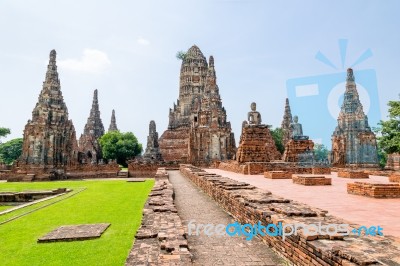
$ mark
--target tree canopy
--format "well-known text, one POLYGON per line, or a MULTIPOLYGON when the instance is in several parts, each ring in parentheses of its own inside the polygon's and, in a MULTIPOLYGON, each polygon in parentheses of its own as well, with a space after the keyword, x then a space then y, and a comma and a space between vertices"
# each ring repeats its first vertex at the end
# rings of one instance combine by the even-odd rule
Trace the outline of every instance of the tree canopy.
POLYGON ((127 160, 131 159, 138 155, 142 152, 142 145, 138 141, 134 134, 130 132, 124 133, 117 131, 110 131, 101 137, 99 141, 101 146, 103 157, 110 160, 117 160, 117 163, 127 167, 127 160))
POLYGON ((22 152, 23 139, 21 138, 17 138, 4 143, 0 144, 0 162, 2 162, 6 164, 11 164, 17 159, 21 156, 22 152))
POLYGON ((283 154, 285 148, 283 144, 283 132, 282 128, 278 127, 272 130, 271 131, 272 138, 274 139, 277 150, 282 154, 283 154))
POLYGON ((6 128, 4 128, 0 127, 0 138, 3 137, 4 137, 11 133, 10 129, 6 128))
POLYGON ((314 152, 315 160, 318 161, 326 161, 328 159, 329 151, 325 145, 316 143, 314 146, 314 152))
POLYGON ((380 125, 379 131, 381 135, 378 138, 378 144, 381 149, 387 154, 396 153, 400 153, 400 101, 389 101, 388 104, 389 108, 388 113, 389 111, 388 120, 386 121, 382 121, 378 124, 380 125))
POLYGON ((184 60, 186 57, 186 53, 182 51, 178 51, 176 55, 176 58, 179 60, 184 60))

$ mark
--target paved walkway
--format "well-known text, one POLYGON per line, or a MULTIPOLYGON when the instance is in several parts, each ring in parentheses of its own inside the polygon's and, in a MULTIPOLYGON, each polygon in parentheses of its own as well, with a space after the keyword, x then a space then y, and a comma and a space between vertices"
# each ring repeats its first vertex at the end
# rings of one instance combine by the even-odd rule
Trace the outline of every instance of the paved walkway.
POLYGON ((245 182, 260 188, 268 190, 274 194, 285 198, 294 200, 319 208, 326 210, 332 215, 342 218, 350 222, 366 226, 379 225, 383 228, 383 233, 389 235, 400 237, 400 213, 399 209, 400 203, 400 198, 394 199, 379 199, 347 194, 347 183, 356 181, 369 182, 380 182, 389 183, 387 177, 377 176, 372 176, 368 179, 350 179, 337 177, 337 173, 334 172, 330 175, 324 175, 332 178, 332 186, 305 186, 294 184, 291 179, 268 179, 263 177, 263 175, 245 175, 217 169, 206 169, 206 171, 218 174, 238 181, 245 182))
MULTIPOLYGON (((196 235, 188 236, 188 243, 191 251, 194 256, 194 265, 285 265, 283 260, 279 257, 265 244, 260 240, 255 238, 249 241, 242 237, 216 236, 208 236, 203 233, 196 235)), ((211 199, 189 180, 181 175, 179 171, 169 171, 169 181, 173 184, 175 193, 175 205, 186 229, 189 221, 194 220, 193 223, 198 224, 222 224, 226 225, 236 221, 230 216, 211 199)))

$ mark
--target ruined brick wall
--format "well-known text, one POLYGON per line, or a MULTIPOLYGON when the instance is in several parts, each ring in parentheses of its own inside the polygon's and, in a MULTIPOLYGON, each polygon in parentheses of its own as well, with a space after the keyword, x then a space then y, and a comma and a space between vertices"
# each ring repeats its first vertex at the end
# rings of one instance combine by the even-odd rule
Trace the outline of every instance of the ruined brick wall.
MULTIPOLYGON (((271 192, 259 189, 242 182, 238 182, 228 178, 208 173, 198 168, 188 165, 181 165, 180 172, 188 178, 219 204, 241 224, 256 224, 260 221, 264 225, 272 223, 292 224, 297 223, 308 224, 312 223, 325 225, 330 224, 348 224, 344 220, 327 214, 327 212, 301 203, 275 196, 271 192)), ((353 265, 398 265, 400 261, 400 251, 398 239, 388 236, 381 237, 375 236, 372 242, 368 237, 345 237, 337 235, 330 236, 326 235, 307 236, 301 233, 287 237, 284 242, 280 236, 275 237, 267 235, 260 237, 264 242, 287 258, 296 265, 332 265, 336 266, 353 265)), ((359 225, 350 225, 354 228, 359 225)))
POLYGON ((299 157, 298 159, 299 154, 304 154, 304 153, 309 151, 313 151, 314 145, 313 141, 311 140, 296 140, 290 139, 287 143, 285 147, 285 151, 283 155, 282 160, 288 162, 299 162, 299 157))
POLYGON ((173 187, 168 178, 168 174, 165 169, 159 169, 159 175, 163 177, 156 178, 155 184, 144 207, 142 221, 141 225, 135 236, 134 243, 125 264, 126 266, 141 265, 191 265, 192 261, 192 254, 190 253, 188 243, 185 236, 185 230, 181 220, 177 213, 173 198, 173 187))
POLYGON ((400 172, 396 173, 392 173, 389 177, 389 181, 392 182, 399 182, 400 184, 400 172))
POLYGON ((330 172, 330 168, 325 169, 318 167, 299 167, 298 164, 291 162, 252 162, 240 163, 236 161, 228 161, 224 162, 219 162, 218 169, 229 171, 242 174, 249 175, 253 175, 262 174, 268 171, 286 171, 295 174, 309 174, 318 173, 320 174, 330 172))
POLYGON ((389 170, 391 170, 400 171, 400 154, 398 153, 392 153, 394 154, 389 154, 387 159, 387 163, 385 168, 389 170))
POLYGON ((363 171, 354 171, 346 170, 342 170, 338 172, 338 177, 349 178, 369 178, 369 175, 363 171))
POLYGON ((134 161, 130 161, 128 164, 128 173, 129 177, 153 177, 156 175, 157 169, 161 168, 169 170, 175 170, 179 169, 179 165, 178 163, 170 162, 154 162, 134 161))
POLYGON ((378 184, 362 182, 356 182, 354 183, 348 183, 347 186, 347 192, 350 194, 358 195, 376 198, 400 198, 400 184, 396 183, 390 184, 384 184, 380 183, 378 184))
POLYGON ((239 163, 252 162, 268 162, 274 160, 278 160, 281 158, 281 154, 279 152, 276 147, 268 126, 264 125, 250 125, 252 126, 245 125, 242 129, 239 145, 236 155, 236 159, 239 163))
POLYGON ((188 160, 189 154, 188 156, 189 138, 189 128, 179 128, 181 129, 167 130, 161 135, 159 141, 159 145, 162 156, 165 161, 177 161, 185 164, 188 160))

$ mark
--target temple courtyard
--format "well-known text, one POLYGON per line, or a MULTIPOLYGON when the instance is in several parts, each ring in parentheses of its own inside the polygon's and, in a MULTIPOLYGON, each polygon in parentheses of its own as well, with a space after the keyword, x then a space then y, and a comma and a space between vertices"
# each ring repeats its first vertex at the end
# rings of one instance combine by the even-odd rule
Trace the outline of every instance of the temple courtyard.
POLYGON ((368 225, 379 225, 384 228, 384 234, 400 237, 400 213, 398 209, 400 202, 400 198, 395 198, 381 199, 348 194, 347 191, 347 184, 358 181, 367 182, 371 182, 388 183, 388 177, 370 175, 368 180, 360 179, 351 179, 338 177, 337 172, 324 176, 332 179, 332 186, 304 186, 292 183, 292 179, 272 179, 266 178, 262 175, 245 175, 217 169, 206 169, 207 172, 213 173, 239 181, 248 183, 259 188, 270 191, 276 195, 328 211, 329 214, 342 218, 351 224, 368 225))

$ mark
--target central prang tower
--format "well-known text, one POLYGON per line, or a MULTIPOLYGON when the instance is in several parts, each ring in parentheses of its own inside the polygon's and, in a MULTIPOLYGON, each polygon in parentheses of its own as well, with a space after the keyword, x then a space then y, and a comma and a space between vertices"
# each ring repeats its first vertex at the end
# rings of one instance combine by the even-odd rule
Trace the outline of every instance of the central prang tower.
POLYGON ((206 165, 217 160, 225 160, 233 158, 236 150, 234 138, 231 128, 230 122, 227 122, 226 110, 223 106, 216 81, 216 75, 214 63, 214 59, 211 55, 208 64, 205 57, 198 47, 194 45, 187 51, 181 65, 180 80, 179 97, 177 101, 169 111, 169 120, 168 129, 163 134, 160 139, 160 147, 163 158, 167 161, 173 161, 183 163, 191 163, 197 165, 206 165))

